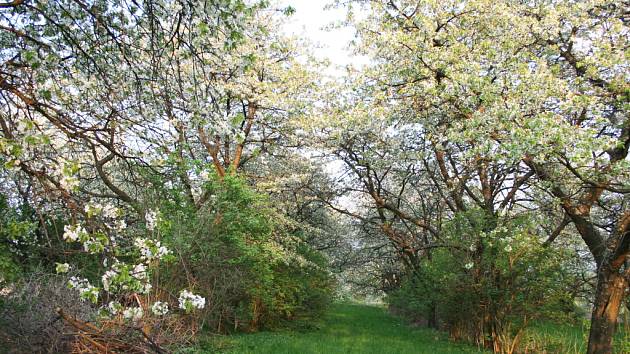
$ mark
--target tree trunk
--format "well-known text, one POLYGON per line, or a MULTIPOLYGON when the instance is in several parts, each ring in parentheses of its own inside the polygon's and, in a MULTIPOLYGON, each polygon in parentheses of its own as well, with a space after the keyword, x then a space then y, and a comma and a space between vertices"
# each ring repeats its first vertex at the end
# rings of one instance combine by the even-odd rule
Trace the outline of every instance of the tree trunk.
POLYGON ((607 265, 603 265, 598 277, 598 283, 595 302, 592 314, 588 348, 587 354, 608 354, 613 352, 613 338, 615 333, 619 312, 628 288, 628 282, 621 274, 610 269, 607 265))

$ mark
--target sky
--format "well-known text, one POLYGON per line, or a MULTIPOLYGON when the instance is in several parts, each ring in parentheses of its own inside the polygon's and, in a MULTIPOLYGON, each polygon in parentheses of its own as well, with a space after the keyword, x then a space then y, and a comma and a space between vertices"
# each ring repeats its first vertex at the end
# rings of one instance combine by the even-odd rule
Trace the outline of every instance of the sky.
POLYGON ((345 19, 347 9, 341 8, 323 9, 333 0, 280 0, 279 3, 281 7, 291 6, 297 11, 289 18, 288 23, 283 27, 287 34, 294 35, 307 39, 315 45, 313 51, 316 56, 321 59, 326 58, 330 60, 333 67, 329 69, 329 74, 336 75, 341 75, 344 71, 343 69, 346 65, 353 64, 357 66, 367 63, 366 58, 354 56, 348 48, 349 43, 353 40, 355 34, 354 30, 348 27, 339 28, 337 25, 335 28, 326 28, 345 19))
MULTIPOLYGON (((354 29, 348 27, 330 26, 344 20, 346 16, 346 8, 323 9, 334 0, 280 0, 278 5, 285 7, 290 5, 295 9, 295 13, 290 17, 283 30, 288 34, 307 39, 315 45, 312 51, 317 58, 330 60, 331 66, 325 74, 338 78, 346 73, 345 67, 350 64, 359 67, 368 63, 367 58, 354 55, 349 49, 349 45, 356 35, 354 29)), ((323 167, 324 171, 335 178, 342 178, 344 169, 342 160, 328 161, 323 167)), ((348 195, 337 200, 337 206, 351 210, 357 209, 356 202, 352 196, 348 195)))

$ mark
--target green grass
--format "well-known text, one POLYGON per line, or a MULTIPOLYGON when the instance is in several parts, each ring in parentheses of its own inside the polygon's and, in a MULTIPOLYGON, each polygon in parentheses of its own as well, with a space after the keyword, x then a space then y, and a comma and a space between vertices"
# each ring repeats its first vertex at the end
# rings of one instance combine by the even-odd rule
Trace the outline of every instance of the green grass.
POLYGON ((582 353, 586 352, 586 348, 588 333, 588 328, 577 325, 565 325, 548 322, 541 322, 533 325, 525 330, 521 343, 521 347, 525 347, 530 351, 543 349, 547 352, 552 353, 582 353))
MULTIPOLYGON (((547 322, 541 322, 533 325, 526 329, 521 342, 521 349, 526 349, 532 353, 551 353, 574 354, 585 353, 587 348, 589 325, 588 321, 580 325, 572 325, 547 322)), ((630 330, 627 326, 621 325, 615 336, 614 343, 614 353, 630 353, 630 330)))
MULTIPOLYGON (((209 335, 201 340, 198 346, 184 351, 184 353, 272 354, 336 354, 340 353, 381 354, 429 353, 433 354, 448 353, 487 353, 473 346, 449 341, 444 333, 425 328, 416 328, 408 326, 400 319, 388 314, 384 307, 354 304, 338 304, 333 306, 316 329, 305 331, 288 330, 226 336, 209 335)), ((588 333, 588 322, 581 325, 572 325, 547 322, 539 322, 527 328, 520 345, 520 350, 527 353, 550 353, 576 354, 585 352, 588 333)), ((615 353, 630 353, 630 330, 626 325, 617 334, 615 340, 615 353)))
POLYGON ((209 337, 205 344, 192 351, 196 353, 216 353, 263 354, 267 353, 282 354, 314 354, 359 353, 364 354, 403 353, 481 353, 476 347, 450 342, 444 334, 430 329, 409 327, 399 319, 389 315, 383 307, 352 304, 339 304, 334 306, 325 318, 319 329, 301 332, 291 331, 265 332, 229 336, 209 337))

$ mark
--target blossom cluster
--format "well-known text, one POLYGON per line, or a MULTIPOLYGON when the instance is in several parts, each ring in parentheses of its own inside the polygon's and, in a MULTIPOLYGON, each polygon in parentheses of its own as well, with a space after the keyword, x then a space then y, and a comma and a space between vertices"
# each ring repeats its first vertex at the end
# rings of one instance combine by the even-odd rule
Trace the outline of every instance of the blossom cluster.
MULTIPOLYGON (((126 221, 122 218, 119 217, 122 216, 122 210, 114 205, 107 203, 103 204, 98 202, 90 202, 85 205, 84 210, 88 217, 91 218, 96 216, 100 216, 103 220, 102 220, 107 226, 110 230, 114 230, 118 232, 121 232, 125 230, 127 226, 126 221)), ((112 243, 115 243, 114 238, 112 235, 112 243)))
POLYGON ((69 279, 68 284, 69 288, 78 290, 81 298, 90 300, 91 302, 96 303, 98 299, 99 293, 99 289, 90 284, 88 280, 83 278, 79 278, 74 276, 69 279))
POLYGON ((135 291, 144 294, 148 293, 152 287, 149 281, 146 265, 141 263, 133 266, 120 262, 115 262, 112 267, 103 274, 101 278, 104 290, 108 292, 114 293, 122 291, 135 291))
POLYGON ((133 321, 136 321, 142 318, 144 314, 142 308, 140 307, 129 307, 123 310, 123 316, 125 319, 129 319, 133 321))
POLYGON ((63 189, 71 191, 77 188, 79 183, 79 181, 77 177, 73 176, 69 176, 63 175, 59 182, 63 189))
POLYGON ((169 307, 168 303, 159 301, 157 301, 152 305, 151 310, 156 316, 161 316, 166 315, 169 311, 169 307))
POLYGON ((198 295, 196 295, 191 292, 187 290, 182 290, 179 295, 179 307, 187 312, 189 312, 195 309, 203 309, 205 306, 206 299, 198 295))
POLYGON ((107 309, 111 315, 116 315, 123 310, 123 306, 117 301, 110 301, 107 307, 107 309))
MULTIPOLYGON (((137 255, 135 264, 119 261, 115 255, 105 258, 103 265, 109 267, 101 276, 102 289, 110 297, 116 298, 130 294, 148 294, 152 288, 150 273, 150 267, 171 254, 170 250, 159 241, 146 238, 135 238, 131 252, 137 255)), ((94 254, 105 251, 105 246, 110 245, 108 236, 102 231, 88 232, 81 224, 65 225, 63 238, 68 242, 79 242, 87 252, 94 254)), ((126 306, 117 301, 113 300, 103 307, 104 313, 109 316, 119 316, 130 321, 140 321, 145 315, 147 309, 142 306, 126 306)), ((87 203, 84 210, 89 218, 99 217, 100 221, 108 225, 115 223, 121 215, 121 210, 110 204, 87 203)), ((70 288, 78 290, 82 299, 89 300, 97 304, 101 289, 90 284, 88 280, 72 276, 67 284, 70 288)), ((188 313, 196 309, 201 309, 205 307, 205 298, 183 289, 179 297, 179 307, 188 313)), ((169 306, 167 302, 158 301, 149 307, 151 313, 156 316, 163 316, 169 313, 169 306)), ((159 221, 158 211, 149 211, 145 216, 148 229, 153 230, 159 221)), ((65 273, 69 271, 70 265, 66 263, 56 263, 56 273, 65 273)), ((111 245, 115 246, 112 240, 111 245)))
POLYGON ((87 235, 87 233, 85 229, 80 225, 66 225, 65 224, 64 229, 63 239, 69 242, 71 242, 78 241, 81 237, 83 235, 87 235))
POLYGON ((145 215, 146 225, 148 230, 153 231, 156 227, 159 220, 158 211, 156 210, 148 210, 145 215))
POLYGON ((103 204, 96 202, 90 202, 85 205, 84 210, 88 215, 88 217, 95 215, 101 215, 106 218, 113 219, 117 218, 120 213, 120 209, 110 204, 103 204))
POLYGON ((85 251, 94 254, 98 253, 104 250, 105 246, 109 243, 109 240, 105 234, 98 232, 89 234, 82 226, 78 224, 76 225, 65 225, 64 230, 63 239, 67 242, 81 242, 85 251))
POLYGON ((160 241, 153 240, 142 238, 136 238, 134 241, 134 245, 139 249, 141 258, 143 260, 149 262, 153 260, 159 260, 168 255, 172 253, 169 249, 162 245, 160 241))
POLYGON ((69 161, 62 160, 56 172, 59 177, 59 183, 61 187, 65 190, 69 191, 73 191, 77 189, 79 185, 79 180, 76 175, 78 168, 77 164, 69 161))
POLYGON ((199 176, 203 182, 208 181, 210 178, 210 174, 208 170, 207 169, 203 169, 199 175, 199 176))

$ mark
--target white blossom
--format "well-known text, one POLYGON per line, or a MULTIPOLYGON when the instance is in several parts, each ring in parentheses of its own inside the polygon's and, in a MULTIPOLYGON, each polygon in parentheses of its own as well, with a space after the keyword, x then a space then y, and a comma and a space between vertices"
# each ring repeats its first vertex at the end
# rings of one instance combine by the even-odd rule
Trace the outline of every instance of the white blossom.
POLYGON ((155 241, 142 238, 136 238, 134 241, 134 245, 139 249, 142 260, 151 261, 155 259, 160 259, 165 256, 171 253, 165 246, 162 246, 160 241, 155 241))
POLYGON ((145 215, 146 225, 148 230, 153 231, 157 225, 158 219, 158 211, 156 210, 148 210, 145 215))
POLYGON ((84 210, 88 215, 96 214, 99 212, 100 208, 100 204, 90 202, 85 205, 84 210))
POLYGON ((169 304, 165 302, 157 301, 152 305, 151 309, 154 314, 158 316, 162 316, 167 314, 169 310, 169 304))
POLYGON ((473 268, 474 264, 473 262, 468 262, 470 263, 466 263, 464 266, 465 268, 469 270, 473 268))
POLYGON ((119 209, 116 207, 110 204, 107 204, 103 207, 102 212, 103 216, 107 218, 113 219, 117 218, 119 213, 119 209))
POLYGON ((89 300, 96 304, 98 297, 99 293, 99 289, 91 285, 87 279, 76 277, 74 276, 69 279, 68 283, 68 287, 72 289, 76 289, 80 294, 81 298, 89 300))
POLYGON ((108 270, 102 275, 101 280, 105 291, 109 291, 111 283, 111 279, 119 274, 116 271, 112 270, 108 270))
POLYGON ((116 231, 120 232, 124 231, 127 227, 127 225, 124 219, 121 219, 117 220, 114 227, 116 230, 116 231))
POLYGON ((141 256, 144 259, 152 259, 153 257, 153 253, 146 239, 140 238, 136 238, 134 242, 135 246, 140 250, 141 256))
POLYGON ((84 281, 87 282, 87 280, 79 278, 75 276, 72 276, 68 281, 68 286, 71 290, 72 289, 79 287, 79 285, 83 283, 84 281))
POLYGON ((141 307, 128 307, 130 308, 126 308, 123 312, 123 316, 125 319, 129 319, 134 321, 137 320, 141 319, 143 316, 143 311, 141 307))
POLYGON ((141 294, 147 294, 151 291, 152 287, 151 283, 147 282, 145 283, 144 283, 141 290, 140 291, 141 294))
POLYGON ((181 290, 179 297, 179 307, 184 310, 189 311, 193 309, 204 309, 206 299, 198 295, 196 295, 191 292, 187 290, 181 290))
POLYGON ((133 277, 139 280, 142 280, 147 278, 146 268, 148 268, 143 264, 137 264, 134 268, 132 274, 133 277))
POLYGON ((171 253, 165 246, 161 246, 159 242, 157 242, 157 246, 158 250, 157 254, 156 254, 158 258, 160 258, 171 253))
POLYGON ((120 209, 111 204, 103 204, 96 202, 90 202, 85 205, 84 210, 89 216, 100 215, 105 218, 112 219, 116 219, 120 214, 120 209))
POLYGON ((63 239, 69 242, 73 242, 79 240, 80 236, 83 234, 87 234, 87 233, 83 227, 79 225, 66 225, 65 224, 64 229, 63 239))
POLYGON ((96 253, 92 251, 92 246, 101 244, 99 242, 94 240, 90 238, 91 239, 86 239, 83 243, 83 245, 84 251, 92 253, 96 253))
POLYGON ((59 182, 62 188, 68 191, 72 191, 76 189, 78 187, 79 181, 77 177, 73 176, 69 176, 63 175, 59 182))

